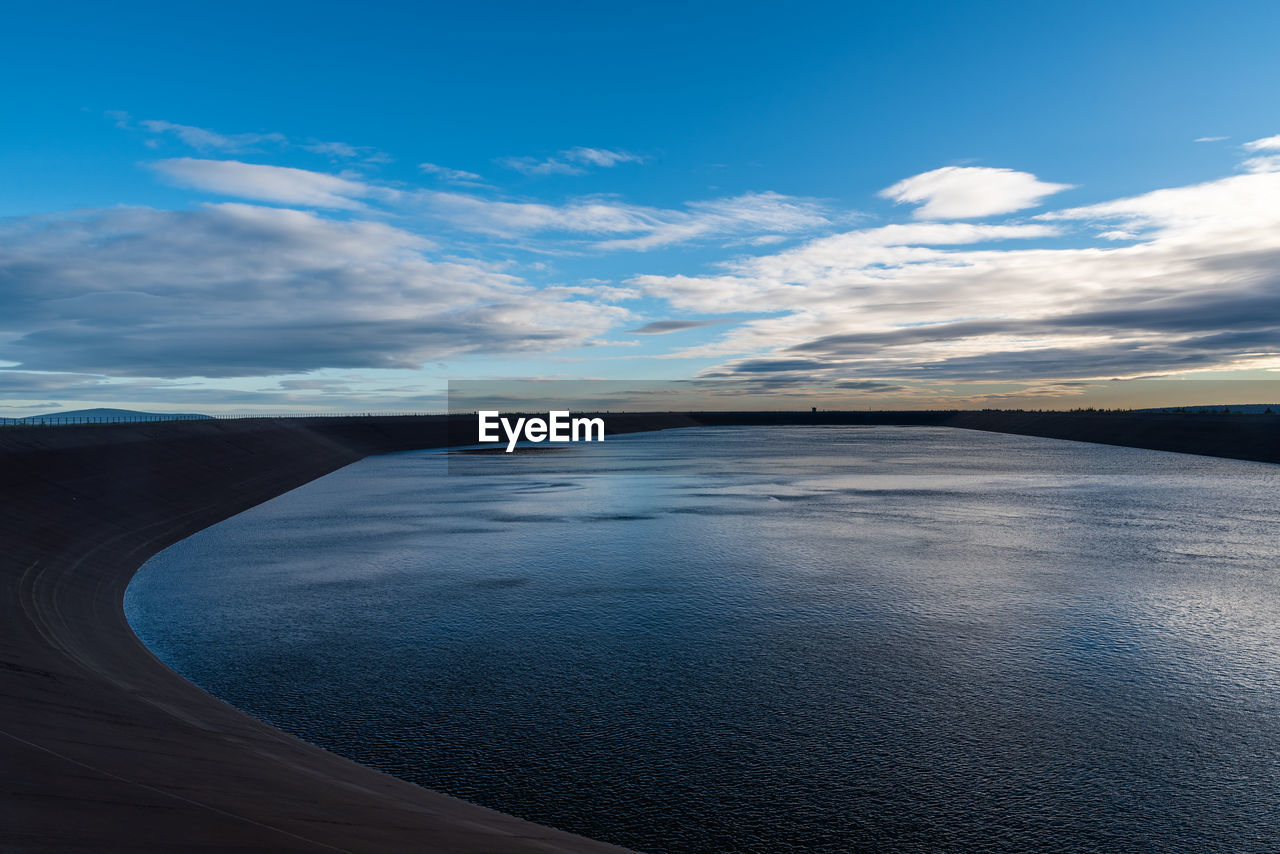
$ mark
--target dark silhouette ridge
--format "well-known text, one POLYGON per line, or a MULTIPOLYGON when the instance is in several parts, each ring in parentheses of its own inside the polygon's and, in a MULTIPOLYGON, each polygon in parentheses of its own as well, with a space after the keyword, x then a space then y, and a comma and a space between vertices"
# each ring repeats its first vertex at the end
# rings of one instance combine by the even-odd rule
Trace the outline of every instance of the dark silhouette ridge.
MULTIPOLYGON (((583 852, 622 850, 477 807, 373 771, 287 736, 207 695, 166 668, 136 639, 123 617, 123 592, 136 569, 152 554, 202 528, 371 454, 446 445, 472 435, 473 417, 411 416, 185 421, 0 429, 0 625, 0 767, 5 768, 0 813, 0 848, 9 851, 168 851, 210 848, 252 851, 583 852)), ((1280 416, 1246 415, 980 412, 610 413, 605 420, 610 433, 704 425, 844 425, 899 424, 947 426, 1277 462, 1280 416)))

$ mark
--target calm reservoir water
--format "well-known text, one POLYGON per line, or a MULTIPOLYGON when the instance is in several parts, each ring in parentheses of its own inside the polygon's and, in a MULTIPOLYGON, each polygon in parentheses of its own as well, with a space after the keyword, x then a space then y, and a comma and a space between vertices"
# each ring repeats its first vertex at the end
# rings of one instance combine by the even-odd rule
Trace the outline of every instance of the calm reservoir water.
POLYGON ((415 782, 541 822, 649 852, 1038 851, 1274 852, 1280 850, 1280 466, 937 428, 710 428, 613 437, 601 445, 515 456, 411 452, 368 459, 198 534, 149 561, 128 590, 126 611, 137 633, 171 667, 219 697, 304 739, 415 782))

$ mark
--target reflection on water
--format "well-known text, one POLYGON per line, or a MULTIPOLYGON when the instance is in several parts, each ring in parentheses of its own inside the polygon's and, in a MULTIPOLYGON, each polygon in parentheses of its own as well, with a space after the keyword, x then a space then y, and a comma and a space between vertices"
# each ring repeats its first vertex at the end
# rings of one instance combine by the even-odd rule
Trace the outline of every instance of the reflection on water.
POLYGON ((929 851, 1280 851, 1280 587, 1277 583, 1277 466, 936 428, 708 428, 620 437, 562 454, 453 456, 421 451, 368 459, 190 538, 151 560, 128 591, 127 613, 138 634, 174 669, 226 700, 310 741, 399 776, 524 817, 650 852, 929 851))

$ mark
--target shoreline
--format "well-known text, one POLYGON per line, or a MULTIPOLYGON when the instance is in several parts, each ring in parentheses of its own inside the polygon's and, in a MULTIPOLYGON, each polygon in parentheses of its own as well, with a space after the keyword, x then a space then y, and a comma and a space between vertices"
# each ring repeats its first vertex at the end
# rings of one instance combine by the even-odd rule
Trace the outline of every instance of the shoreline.
MULTIPOLYGON (((205 693, 164 666, 136 637, 124 619, 123 594, 134 573, 151 555, 203 528, 372 454, 451 445, 450 428, 474 426, 469 418, 402 416, 152 422, 140 424, 16 428, 0 431, 0 583, 4 588, 0 650, 0 762, 10 771, 0 803, 0 848, 18 851, 167 851, 213 845, 263 851, 609 852, 622 849, 504 815, 391 777, 286 735, 205 693)), ((727 424, 913 424, 975 429, 1280 463, 1280 417, 1163 414, 806 412, 609 414, 609 433, 727 424)))
POLYGON ((123 616, 123 591, 139 566, 159 550, 207 526, 373 453, 446 444, 446 419, 314 419, 223 422, 171 422, 113 427, 20 428, 0 434, 0 536, 6 545, 0 564, 5 632, 0 640, 0 762, 8 771, 0 804, 0 847, 7 851, 170 851, 215 846, 251 851, 622 852, 620 848, 541 826, 447 796, 367 768, 282 733, 211 696, 168 669, 136 638, 123 616))

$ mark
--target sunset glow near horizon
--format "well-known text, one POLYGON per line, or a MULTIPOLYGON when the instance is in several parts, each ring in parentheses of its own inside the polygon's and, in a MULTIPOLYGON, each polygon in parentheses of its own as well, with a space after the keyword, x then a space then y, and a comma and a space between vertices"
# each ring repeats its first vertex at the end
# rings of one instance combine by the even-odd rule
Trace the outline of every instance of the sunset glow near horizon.
POLYGON ((178 412, 442 410, 448 380, 703 381, 739 406, 861 408, 1134 406, 1267 402, 1280 362, 1280 5, 1171 3, 657 4, 610 10, 587 4, 384 5, 355 17, 340 4, 101 5, 57 3, 11 9, 0 44, 12 85, 0 94, 9 126, 0 144, 0 416, 103 406, 178 412))

